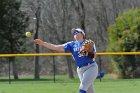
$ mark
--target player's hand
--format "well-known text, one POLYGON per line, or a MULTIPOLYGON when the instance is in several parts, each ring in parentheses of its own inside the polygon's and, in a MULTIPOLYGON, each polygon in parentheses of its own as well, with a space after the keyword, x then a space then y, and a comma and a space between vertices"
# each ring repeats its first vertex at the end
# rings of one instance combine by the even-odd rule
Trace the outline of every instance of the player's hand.
POLYGON ((40 45, 43 46, 46 44, 41 40, 39 39, 35 39, 34 41, 35 43, 40 45))

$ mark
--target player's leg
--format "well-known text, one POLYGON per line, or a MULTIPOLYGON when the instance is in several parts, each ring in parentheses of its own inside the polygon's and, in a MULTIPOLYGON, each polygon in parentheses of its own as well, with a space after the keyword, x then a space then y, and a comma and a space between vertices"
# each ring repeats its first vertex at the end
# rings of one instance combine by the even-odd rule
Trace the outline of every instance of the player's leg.
POLYGON ((84 70, 79 68, 77 68, 77 72, 80 82, 82 81, 83 75, 84 70))
POLYGON ((91 66, 87 66, 85 69, 85 73, 84 71, 83 76, 81 83, 80 84, 80 89, 83 90, 87 91, 90 86, 90 84, 91 86, 93 82, 96 78, 98 73, 98 67, 96 63, 92 64, 91 66))
MULTIPOLYGON (((80 82, 81 82, 82 82, 84 70, 86 69, 78 68, 77 67, 77 72, 80 82)), ((88 93, 84 90, 83 90, 79 89, 79 93, 88 93)), ((81 84, 81 83, 80 83, 80 84, 81 84)))
POLYGON ((88 89, 87 92, 88 93, 94 93, 94 89, 93 84, 91 84, 88 89))

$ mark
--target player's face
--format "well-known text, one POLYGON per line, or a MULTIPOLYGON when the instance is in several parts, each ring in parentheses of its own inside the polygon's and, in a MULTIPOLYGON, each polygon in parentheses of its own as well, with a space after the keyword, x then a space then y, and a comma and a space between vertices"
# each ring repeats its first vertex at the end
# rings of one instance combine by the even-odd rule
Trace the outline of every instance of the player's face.
POLYGON ((83 39, 83 34, 82 33, 78 33, 74 35, 75 40, 78 41, 82 41, 83 39))

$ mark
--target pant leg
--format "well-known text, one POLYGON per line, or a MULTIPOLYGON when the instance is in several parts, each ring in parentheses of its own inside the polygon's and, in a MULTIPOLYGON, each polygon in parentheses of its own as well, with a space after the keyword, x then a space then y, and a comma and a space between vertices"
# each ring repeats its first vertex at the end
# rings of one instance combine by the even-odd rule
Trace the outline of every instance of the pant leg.
POLYGON ((77 72, 80 82, 82 81, 83 77, 83 70, 82 70, 78 68, 77 67, 77 72))
MULTIPOLYGON (((91 86, 89 85, 92 85, 94 80, 96 79, 98 72, 98 67, 96 63, 94 63, 90 65, 83 68, 84 70, 81 83, 80 84, 80 89, 87 91, 89 90, 87 89, 91 86)), ((92 90, 92 89, 91 88, 91 90, 92 90)))
MULTIPOLYGON (((77 71, 80 82, 82 82, 83 76, 83 71, 85 70, 77 68, 77 71)), ((84 90, 83 90, 79 89, 79 93, 88 93, 84 90)))
POLYGON ((88 93, 94 93, 94 89, 93 84, 91 84, 88 89, 87 92, 88 93))

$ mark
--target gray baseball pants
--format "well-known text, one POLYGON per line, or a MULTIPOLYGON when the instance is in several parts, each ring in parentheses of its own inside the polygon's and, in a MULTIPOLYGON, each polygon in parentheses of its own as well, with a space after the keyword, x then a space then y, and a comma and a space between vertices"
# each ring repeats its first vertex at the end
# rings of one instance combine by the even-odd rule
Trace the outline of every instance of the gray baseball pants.
POLYGON ((80 68, 77 68, 77 72, 80 80, 80 87, 78 87, 82 90, 87 91, 87 93, 95 93, 94 90, 93 82, 96 78, 98 73, 98 66, 96 62, 93 63, 88 65, 80 68))

